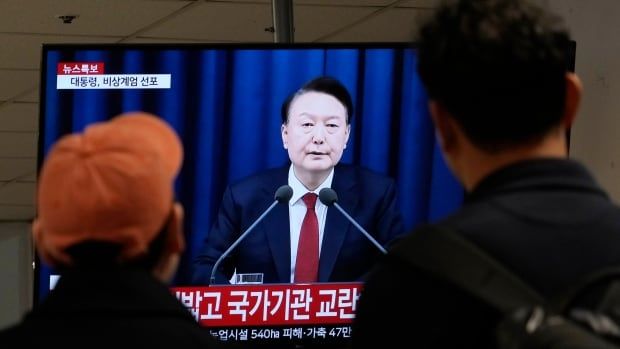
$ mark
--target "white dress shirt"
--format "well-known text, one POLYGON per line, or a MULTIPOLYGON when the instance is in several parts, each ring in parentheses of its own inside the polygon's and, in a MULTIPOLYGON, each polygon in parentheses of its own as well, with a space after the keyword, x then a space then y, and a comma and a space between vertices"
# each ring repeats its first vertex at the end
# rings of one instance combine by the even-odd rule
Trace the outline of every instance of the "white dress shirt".
MULTIPOLYGON (((332 183, 334 171, 333 168, 325 180, 313 191, 308 190, 299 180, 294 174, 293 165, 290 166, 288 174, 288 184, 293 190, 293 194, 289 202, 290 243, 291 245, 291 264, 290 283, 294 282, 296 259, 301 227, 306 211, 306 206, 301 198, 308 192, 312 192, 318 195, 321 189, 326 188, 330 188, 332 183)), ((315 210, 317 216, 319 228, 319 252, 320 254, 327 212, 328 207, 323 204, 317 199, 315 210)))

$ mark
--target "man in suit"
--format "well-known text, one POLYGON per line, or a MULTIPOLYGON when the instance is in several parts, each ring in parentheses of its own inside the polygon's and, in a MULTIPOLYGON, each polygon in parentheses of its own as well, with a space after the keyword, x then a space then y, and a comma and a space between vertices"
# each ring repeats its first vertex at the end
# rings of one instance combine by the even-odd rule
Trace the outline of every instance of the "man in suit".
POLYGON ((180 204, 174 202, 174 181, 181 167, 183 152, 181 142, 171 127, 158 117, 144 113, 129 113, 88 127, 83 133, 70 134, 60 139, 48 153, 40 173, 37 195, 38 216, 33 223, 33 237, 41 259, 61 273, 59 281, 44 301, 33 309, 21 323, 0 332, 0 342, 4 347, 45 346, 72 348, 111 348, 121 344, 135 347, 162 348, 166 347, 207 348, 224 347, 198 324, 185 306, 171 294, 167 284, 175 273, 184 245, 182 226, 183 210, 180 204))
POLYGON ((385 245, 403 232, 402 219, 397 209, 395 184, 392 179, 366 169, 353 166, 338 164, 349 138, 353 104, 348 91, 339 81, 328 77, 319 77, 306 84, 283 103, 281 132, 283 144, 288 153, 291 164, 287 167, 269 170, 242 180, 230 186, 225 192, 218 216, 195 263, 194 284, 205 284, 209 282, 214 263, 274 200, 274 192, 285 183, 292 187, 293 194, 287 205, 278 205, 264 219, 231 253, 216 271, 215 283, 226 283, 233 274, 260 274, 264 283, 357 281, 362 279, 381 252, 339 212, 324 205, 316 197, 322 188, 332 188, 339 196, 339 204, 381 244, 385 245), (314 222, 314 232, 311 238, 306 237, 307 218, 314 222))
MULTIPOLYGON (((578 77, 568 69, 571 45, 567 31, 559 18, 524 0, 462 0, 445 3, 420 30, 418 70, 430 98, 429 107, 443 155, 453 172, 468 192, 463 208, 431 226, 422 227, 399 240, 371 273, 361 295, 353 330, 353 348, 401 347, 403 343, 415 348, 497 348, 496 331, 501 315, 498 310, 451 283, 408 262, 406 255, 414 248, 424 249, 424 243, 416 237, 435 233, 438 228, 452 231, 471 242, 501 263, 545 298, 565 292, 590 273, 620 264, 620 209, 613 203, 584 166, 568 158, 567 133, 575 118, 582 91, 578 77)), ((445 255, 435 250, 438 260, 449 259, 458 265, 461 255, 445 255)), ((528 322, 528 333, 532 331, 537 319, 532 316, 528 322)), ((481 289, 489 278, 480 280, 481 289)))

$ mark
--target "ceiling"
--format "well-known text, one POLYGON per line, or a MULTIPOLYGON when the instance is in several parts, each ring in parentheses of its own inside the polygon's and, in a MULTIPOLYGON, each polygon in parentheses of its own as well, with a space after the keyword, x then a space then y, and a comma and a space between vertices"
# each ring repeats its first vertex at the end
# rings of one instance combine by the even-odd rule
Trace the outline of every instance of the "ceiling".
MULTIPOLYGON (((0 0, 0 122, 0 221, 12 221, 31 220, 35 215, 34 200, 35 196, 39 109, 38 101, 41 47, 44 43, 167 43, 224 42, 274 42, 274 34, 267 29, 273 26, 271 0, 188 1, 166 0, 0 0), (64 23, 60 16, 76 16, 71 23, 64 23)), ((411 40, 416 21, 428 14, 438 0, 293 0, 294 42, 405 42, 411 40)))

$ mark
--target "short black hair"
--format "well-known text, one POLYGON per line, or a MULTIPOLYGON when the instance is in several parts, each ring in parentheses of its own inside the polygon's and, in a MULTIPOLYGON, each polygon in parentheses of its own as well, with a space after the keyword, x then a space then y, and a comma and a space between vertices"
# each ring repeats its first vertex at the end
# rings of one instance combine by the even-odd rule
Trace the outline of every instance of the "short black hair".
POLYGON ((322 76, 309 81, 296 91, 288 96, 283 103, 281 109, 282 125, 287 124, 290 105, 295 98, 308 92, 321 92, 332 96, 338 100, 346 109, 346 120, 347 124, 350 124, 353 114, 353 104, 350 94, 344 85, 338 80, 332 77, 322 76))
POLYGON ((477 146, 489 152, 494 152, 513 146, 537 141, 560 122, 564 111, 566 88, 565 74, 568 70, 568 54, 571 43, 568 32, 560 18, 549 13, 541 8, 522 0, 462 0, 447 2, 440 6, 430 21, 421 28, 417 44, 419 49, 418 70, 430 98, 442 104, 459 123, 470 140, 477 146))

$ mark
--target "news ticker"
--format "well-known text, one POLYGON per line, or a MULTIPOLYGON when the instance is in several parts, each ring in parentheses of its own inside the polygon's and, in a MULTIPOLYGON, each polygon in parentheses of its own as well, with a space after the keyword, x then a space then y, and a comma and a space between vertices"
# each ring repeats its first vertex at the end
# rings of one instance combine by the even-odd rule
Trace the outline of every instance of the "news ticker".
POLYGON ((103 75, 57 75, 56 88, 60 90, 63 89, 169 89, 171 86, 171 74, 107 74, 103 75))
POLYGON ((141 73, 131 74, 105 74, 105 62, 61 62, 57 64, 56 86, 57 90, 70 89, 167 89, 171 88, 171 74, 145 74, 141 73))
POLYGON ((354 318, 356 307, 362 287, 362 283, 318 283, 314 284, 273 284, 251 285, 229 285, 202 287, 172 287, 172 292, 190 311, 196 320, 204 326, 225 328, 234 327, 269 326, 289 326, 293 327, 303 325, 340 325, 351 324, 354 318))
POLYGON ((309 326, 287 327, 269 327, 247 328, 220 328, 210 329, 211 335, 221 341, 249 342, 258 343, 301 341, 332 342, 339 342, 346 341, 351 338, 352 327, 349 325, 340 326, 328 325, 326 326, 309 326))

